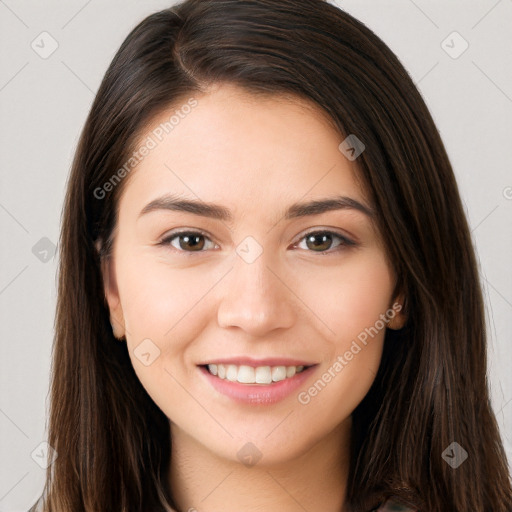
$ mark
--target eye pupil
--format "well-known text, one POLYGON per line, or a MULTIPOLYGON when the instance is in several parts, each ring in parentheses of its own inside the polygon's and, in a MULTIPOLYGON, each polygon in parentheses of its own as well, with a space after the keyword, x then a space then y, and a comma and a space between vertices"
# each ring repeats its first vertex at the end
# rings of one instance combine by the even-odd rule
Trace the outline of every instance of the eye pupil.
POLYGON ((307 237, 308 248, 319 249, 322 251, 328 249, 332 241, 332 237, 328 234, 312 234, 307 237), (319 244, 314 241, 320 239, 320 243, 319 244), (327 247, 323 247, 321 246, 327 244, 327 247), (310 242, 312 243, 310 247, 310 242))
POLYGON ((204 237, 201 235, 190 235, 186 234, 188 235, 180 235, 180 240, 184 240, 185 244, 189 244, 189 246, 185 247, 183 243, 180 241, 180 248, 185 249, 201 250, 204 246, 204 237), (201 238, 202 239, 202 243, 198 242, 201 238))

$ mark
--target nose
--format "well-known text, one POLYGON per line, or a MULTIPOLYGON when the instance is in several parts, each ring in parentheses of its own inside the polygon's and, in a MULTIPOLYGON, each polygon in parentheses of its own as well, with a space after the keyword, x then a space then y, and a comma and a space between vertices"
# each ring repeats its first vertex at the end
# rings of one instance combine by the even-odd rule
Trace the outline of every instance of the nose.
POLYGON ((237 327, 254 337, 262 337, 277 329, 289 328, 294 322, 298 313, 297 299, 293 292, 293 283, 287 283, 285 277, 273 268, 263 252, 256 260, 250 263, 237 256, 234 260, 234 267, 222 282, 221 296, 217 314, 219 326, 224 328, 237 327))

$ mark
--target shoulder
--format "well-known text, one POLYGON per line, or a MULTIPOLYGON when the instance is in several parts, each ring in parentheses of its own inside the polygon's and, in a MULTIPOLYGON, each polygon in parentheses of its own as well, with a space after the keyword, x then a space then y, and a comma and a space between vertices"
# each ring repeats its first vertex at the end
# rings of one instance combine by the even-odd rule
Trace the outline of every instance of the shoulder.
POLYGON ((414 509, 398 503, 393 498, 389 498, 377 508, 370 512, 419 512, 414 509))

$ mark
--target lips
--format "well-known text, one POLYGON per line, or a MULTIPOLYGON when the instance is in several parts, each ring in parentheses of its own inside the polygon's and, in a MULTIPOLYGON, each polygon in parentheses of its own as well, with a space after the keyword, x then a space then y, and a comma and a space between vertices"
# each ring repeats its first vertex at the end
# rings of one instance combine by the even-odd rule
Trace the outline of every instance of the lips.
POLYGON ((317 364, 302 360, 286 358, 276 358, 256 359, 244 357, 211 360, 199 365, 201 372, 212 387, 218 392, 238 402, 253 404, 273 404, 287 397, 311 376, 317 364))

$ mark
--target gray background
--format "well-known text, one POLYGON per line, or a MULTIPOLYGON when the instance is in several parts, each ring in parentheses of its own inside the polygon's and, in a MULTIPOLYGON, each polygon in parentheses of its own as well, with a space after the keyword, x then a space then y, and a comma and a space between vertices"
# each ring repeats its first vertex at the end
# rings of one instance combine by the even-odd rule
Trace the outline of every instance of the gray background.
MULTIPOLYGON (((53 253, 59 234, 60 215, 67 176, 79 133, 105 70, 129 30, 145 16, 173 4, 169 0, 123 1, 75 0, 67 2, 0 0, 0 118, 1 179, 0 188, 1 263, 0 268, 1 345, 0 370, 1 389, 0 402, 0 511, 25 511, 41 492, 45 473, 37 463, 45 449, 47 398, 56 290, 56 258, 53 253), (52 45, 59 45, 50 56, 52 45)), ((492 399, 509 458, 512 463, 512 343, 512 164, 512 0, 452 1, 403 0, 379 1, 343 0, 336 3, 374 30, 401 59, 427 102, 443 138, 456 173, 478 253, 486 299, 489 331, 489 371, 492 399), (456 31, 470 45, 463 54, 464 41, 451 33, 456 31)))

